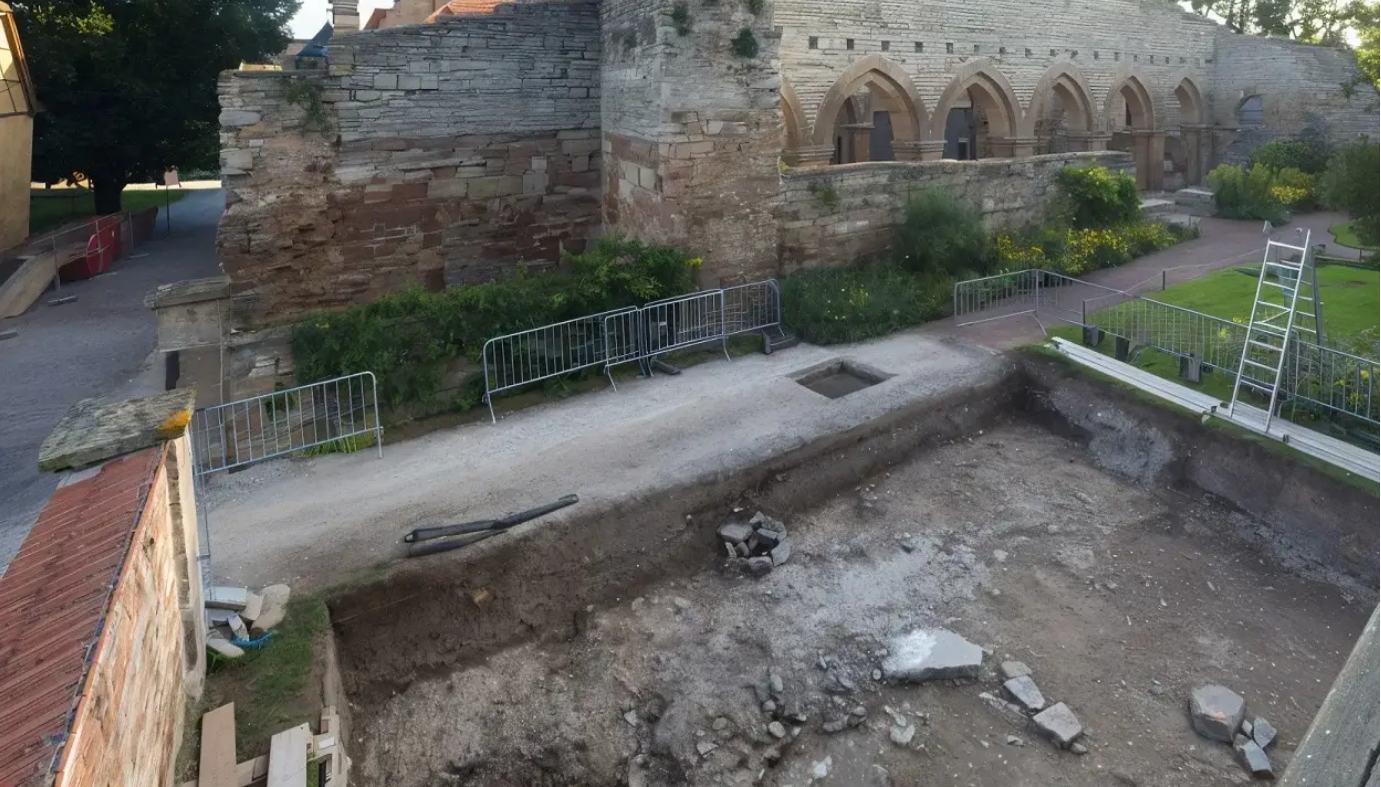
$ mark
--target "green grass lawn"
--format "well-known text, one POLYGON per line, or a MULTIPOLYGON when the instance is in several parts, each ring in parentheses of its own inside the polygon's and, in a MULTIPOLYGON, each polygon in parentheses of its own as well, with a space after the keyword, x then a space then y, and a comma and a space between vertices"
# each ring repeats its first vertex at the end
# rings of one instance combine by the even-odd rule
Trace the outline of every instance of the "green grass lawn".
MULTIPOLYGON (((52 189, 53 196, 31 197, 29 229, 30 234, 37 234, 69 222, 95 215, 94 198, 90 191, 83 189, 52 189), (70 191, 72 196, 62 196, 65 191, 70 191)), ((176 202, 184 195, 181 189, 164 190, 142 189, 136 190, 126 189, 121 196, 123 209, 132 213, 156 206, 162 208, 167 201, 176 202)))
POLYGON ((1377 246, 1366 245, 1361 242, 1352 228, 1349 222, 1342 222, 1329 227, 1329 231, 1333 236, 1336 243, 1342 246, 1357 249, 1365 249, 1376 250, 1377 246))

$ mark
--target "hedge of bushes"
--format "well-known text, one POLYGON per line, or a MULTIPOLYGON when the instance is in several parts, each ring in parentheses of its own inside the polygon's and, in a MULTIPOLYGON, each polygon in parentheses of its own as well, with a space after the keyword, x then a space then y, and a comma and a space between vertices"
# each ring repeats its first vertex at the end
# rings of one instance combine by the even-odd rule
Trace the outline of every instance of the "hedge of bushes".
POLYGON ((1213 189, 1219 215, 1228 218, 1281 222, 1289 211, 1308 211, 1323 205, 1349 214, 1353 227, 1363 242, 1376 244, 1378 231, 1378 194, 1381 190, 1378 174, 1381 164, 1377 144, 1362 138, 1335 151, 1320 141, 1303 139, 1271 142, 1254 149, 1247 166, 1221 165, 1208 174, 1208 183, 1213 189))
POLYGON ((432 399, 440 389, 446 367, 463 357, 478 361, 484 342, 495 336, 688 292, 694 288, 693 275, 701 261, 678 249, 645 245, 634 241, 604 238, 585 254, 567 256, 557 269, 533 273, 522 272, 510 280, 452 288, 438 294, 415 288, 385 296, 373 302, 339 311, 312 314, 292 329, 297 381, 305 383, 368 370, 378 377, 380 400, 391 406, 432 399))
POLYGON ((822 344, 857 341, 894 332, 949 315, 955 281, 1009 271, 1040 268, 1076 275, 1116 265, 1169 246, 1197 233, 1141 219, 1139 195, 1132 177, 1096 166, 1066 168, 1057 177, 1059 195, 1045 225, 987 233, 980 212, 974 207, 940 191, 921 191, 908 202, 890 256, 851 267, 802 271, 787 278, 783 288, 784 320, 807 341, 822 344))

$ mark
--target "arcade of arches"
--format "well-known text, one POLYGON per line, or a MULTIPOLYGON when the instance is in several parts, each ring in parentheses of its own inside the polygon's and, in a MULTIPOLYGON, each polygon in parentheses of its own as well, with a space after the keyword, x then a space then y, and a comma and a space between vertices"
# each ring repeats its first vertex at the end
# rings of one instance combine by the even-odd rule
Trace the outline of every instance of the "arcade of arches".
POLYGON ((970 62, 954 76, 931 108, 922 100, 910 76, 899 65, 875 55, 857 60, 838 77, 813 114, 803 107, 786 75, 782 80, 782 108, 785 122, 784 159, 798 164, 820 166, 874 161, 1015 158, 1044 154, 1117 150, 1134 155, 1138 186, 1143 189, 1175 188, 1201 183, 1207 171, 1203 98, 1193 76, 1182 76, 1169 96, 1161 97, 1160 106, 1173 106, 1174 123, 1166 124, 1157 115, 1157 100, 1146 80, 1131 71, 1119 75, 1108 91, 1097 97, 1073 62, 1058 62, 1042 77, 1027 100, 1022 101, 995 63, 985 58, 970 62))

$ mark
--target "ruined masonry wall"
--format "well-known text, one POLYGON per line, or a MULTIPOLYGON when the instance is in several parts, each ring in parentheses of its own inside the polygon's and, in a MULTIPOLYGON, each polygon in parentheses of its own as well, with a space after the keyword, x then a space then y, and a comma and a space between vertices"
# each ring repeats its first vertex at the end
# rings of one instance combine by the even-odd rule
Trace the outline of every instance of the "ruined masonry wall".
POLYGON ((1289 41, 1224 34, 1219 38, 1215 85, 1220 98, 1214 120, 1226 126, 1238 127, 1237 106, 1249 96, 1261 96, 1265 125, 1258 128, 1240 128, 1220 153, 1220 159, 1234 164, 1246 161, 1252 149, 1272 140, 1304 134, 1319 135, 1338 143, 1366 135, 1376 138, 1381 121, 1377 91, 1365 83, 1355 86, 1350 96, 1341 88, 1358 74, 1351 54, 1337 49, 1305 45, 1289 41))
POLYGON ((770 207, 779 190, 777 162, 781 147, 781 122, 775 34, 770 3, 756 17, 741 3, 689 4, 691 32, 682 36, 671 21, 671 5, 657 0, 606 0, 602 6, 603 44, 602 76, 605 227, 651 241, 682 245, 705 259, 701 283, 714 284, 770 275, 775 268, 776 252, 770 207), (745 27, 753 31, 760 49, 751 60, 733 56, 730 41, 745 27))
POLYGON ((942 161, 914 163, 875 162, 820 169, 793 169, 783 176, 783 198, 775 213, 782 251, 781 273, 884 255, 887 251, 908 197, 919 189, 936 187, 980 207, 989 226, 1019 226, 1039 219, 1053 189, 1055 176, 1064 166, 1094 163, 1119 171, 1131 171, 1135 165, 1129 153, 1105 152, 1049 155, 1018 160, 942 161), (829 206, 821 196, 826 185, 834 191, 838 203, 829 206))
POLYGON ((363 303, 412 283, 438 289, 444 284, 487 280, 511 273, 515 261, 553 262, 563 247, 578 252, 599 228, 599 17, 595 2, 501 5, 492 15, 451 17, 440 23, 344 35, 331 44, 332 74, 228 72, 221 77, 222 164, 229 204, 218 235, 219 256, 236 294, 237 327, 256 328, 298 321, 308 310, 363 303), (306 115, 312 99, 297 94, 318 90, 327 130, 306 115), (287 80, 320 88, 289 88, 287 80))

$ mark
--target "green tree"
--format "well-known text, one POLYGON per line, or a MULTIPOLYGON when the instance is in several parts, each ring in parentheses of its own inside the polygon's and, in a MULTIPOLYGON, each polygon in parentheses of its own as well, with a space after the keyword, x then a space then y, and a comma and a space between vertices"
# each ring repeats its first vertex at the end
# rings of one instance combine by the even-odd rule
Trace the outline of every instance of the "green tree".
POLYGON ((1220 21, 1237 32, 1289 38, 1303 42, 1352 48, 1366 80, 1373 86, 1377 85, 1378 0, 1189 0, 1190 7, 1196 12, 1220 21))
POLYGON ((299 0, 24 0, 14 5, 41 110, 35 121, 34 176, 50 184, 83 175, 91 180, 97 213, 111 213, 120 210, 120 194, 127 183, 153 179, 169 167, 214 168, 218 150, 218 107, 216 87, 218 74, 245 61, 261 62, 283 50, 287 41, 286 26, 299 0))
POLYGON ((1330 163, 1321 180, 1322 194, 1328 206, 1348 212, 1354 230, 1363 242, 1373 246, 1378 242, 1379 224, 1381 220, 1381 149, 1372 140, 1362 139, 1339 150, 1330 163))

